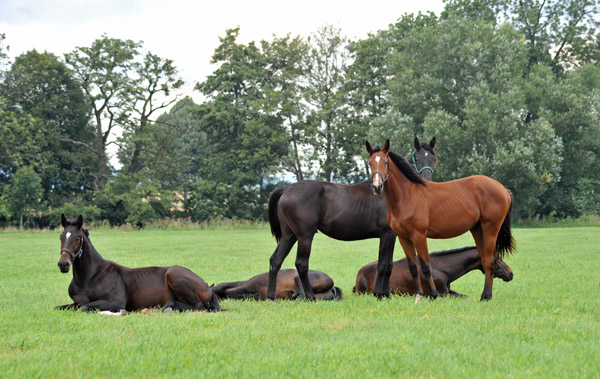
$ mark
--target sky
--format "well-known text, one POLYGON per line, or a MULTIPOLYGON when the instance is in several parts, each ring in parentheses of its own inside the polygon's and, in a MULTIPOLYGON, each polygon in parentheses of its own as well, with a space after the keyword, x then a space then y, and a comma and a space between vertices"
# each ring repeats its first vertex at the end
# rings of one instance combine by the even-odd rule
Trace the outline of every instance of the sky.
POLYGON ((197 82, 201 82, 217 68, 209 64, 213 53, 226 29, 240 27, 239 43, 272 39, 273 34, 280 38, 287 35, 307 37, 321 26, 327 24, 340 28, 343 35, 351 39, 361 39, 378 30, 386 29, 404 14, 433 11, 438 15, 444 8, 443 0, 372 0, 368 1, 344 0, 305 0, 301 1, 267 0, 188 1, 178 0, 0 0, 0 33, 6 34, 5 44, 10 47, 8 52, 11 59, 32 49, 50 52, 61 57, 79 46, 89 46, 106 32, 107 37, 143 41, 143 50, 173 60, 186 84, 185 93, 194 95, 193 88, 197 82))

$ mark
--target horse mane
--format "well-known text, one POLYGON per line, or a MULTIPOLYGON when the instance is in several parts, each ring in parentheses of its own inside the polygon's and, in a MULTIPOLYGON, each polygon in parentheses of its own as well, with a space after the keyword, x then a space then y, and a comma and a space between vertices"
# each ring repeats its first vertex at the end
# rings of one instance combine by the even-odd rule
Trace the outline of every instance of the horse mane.
POLYGON ((474 246, 467 246, 469 247, 458 248, 447 250, 430 253, 430 256, 436 256, 449 255, 458 253, 477 248, 474 246))
POLYGON ((398 154, 389 151, 388 154, 389 157, 395 165, 410 182, 417 184, 425 185, 424 180, 417 174, 412 165, 409 164, 403 157, 398 154))

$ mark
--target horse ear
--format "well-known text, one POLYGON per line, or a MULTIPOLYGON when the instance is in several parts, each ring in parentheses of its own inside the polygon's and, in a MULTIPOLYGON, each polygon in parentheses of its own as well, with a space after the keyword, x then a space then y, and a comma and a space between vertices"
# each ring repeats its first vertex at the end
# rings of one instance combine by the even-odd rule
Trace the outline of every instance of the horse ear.
POLYGON ((61 214, 61 225, 64 227, 62 228, 66 227, 67 223, 67 220, 64 214, 65 213, 61 214))
POLYGON ((390 143, 389 139, 386 139, 385 143, 384 144, 383 150, 386 155, 389 152, 390 148, 390 143))
POLYGON ((433 137, 431 141, 430 140, 429 144, 432 149, 435 148, 436 138, 437 137, 433 137))
POLYGON ((76 224, 77 228, 81 229, 83 224, 83 219, 82 215, 79 215, 76 221, 76 224))
POLYGON ((373 149, 371 145, 367 139, 365 142, 367 153, 368 151, 369 155, 372 153, 373 149))
POLYGON ((421 148, 420 141, 419 142, 418 137, 415 137, 414 142, 414 146, 417 151, 421 148))

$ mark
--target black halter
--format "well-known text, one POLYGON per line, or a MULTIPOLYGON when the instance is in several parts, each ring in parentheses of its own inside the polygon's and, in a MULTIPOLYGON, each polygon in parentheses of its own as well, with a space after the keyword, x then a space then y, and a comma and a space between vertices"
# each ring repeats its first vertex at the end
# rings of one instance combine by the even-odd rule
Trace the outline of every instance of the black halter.
POLYGON ((61 254, 64 251, 68 253, 70 255, 71 259, 71 261, 73 261, 81 256, 83 252, 83 248, 84 240, 82 237, 79 250, 76 254, 74 253, 70 250, 66 248, 62 248, 61 250, 61 254))

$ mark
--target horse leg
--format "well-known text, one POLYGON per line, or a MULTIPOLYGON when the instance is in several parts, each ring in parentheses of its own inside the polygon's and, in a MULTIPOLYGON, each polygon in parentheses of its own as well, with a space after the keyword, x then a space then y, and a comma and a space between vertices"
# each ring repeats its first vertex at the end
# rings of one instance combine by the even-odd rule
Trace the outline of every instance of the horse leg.
POLYGON ((77 310, 78 308, 78 304, 74 303, 70 303, 72 304, 68 304, 57 306, 56 305, 55 310, 68 310, 66 309, 77 310))
POLYGON ((429 255, 428 251, 428 247, 426 239, 427 238, 420 234, 413 236, 413 242, 416 248, 418 254, 421 267, 421 270, 425 277, 429 286, 430 293, 430 297, 433 299, 437 298, 438 294, 435 283, 433 278, 429 255))
POLYGON ((270 259, 269 274, 267 298, 274 301, 276 297, 276 290, 277 276, 283 262, 289 253, 292 247, 297 240, 296 236, 293 233, 290 228, 286 226, 284 229, 284 234, 276 248, 270 259))
POLYGON ((484 289, 481 296, 481 300, 489 300, 492 296, 493 278, 494 276, 493 259, 495 248, 495 239, 491 235, 488 239, 487 234, 484 238, 484 232, 481 223, 479 222, 471 229, 471 233, 474 239, 482 264, 485 276, 485 282, 484 289))
POLYGON ((97 310, 100 311, 107 311, 118 312, 126 307, 125 301, 114 302, 102 299, 85 304, 81 305, 80 309, 85 312, 89 312, 97 310))
POLYGON ((374 291, 375 296, 380 299, 383 297, 389 297, 390 293, 389 286, 390 277, 393 266, 393 250, 396 236, 391 230, 380 236, 379 255, 377 270, 378 270, 376 280, 374 291))
POLYGON ((412 242, 404 238, 398 237, 400 243, 404 251, 407 258, 410 273, 413 279, 413 284, 415 292, 416 302, 420 301, 423 296, 423 292, 417 266, 417 259, 416 255, 415 248, 412 242))
POLYGON ((482 225, 484 248, 485 255, 482 258, 482 263, 485 275, 485 283, 483 292, 480 301, 492 299, 492 293, 494 273, 494 257, 496 253, 496 242, 501 224, 496 227, 486 225, 482 225))
POLYGON ((311 251, 311 246, 314 235, 314 232, 307 237, 299 238, 298 241, 298 246, 296 262, 296 269, 306 296, 306 300, 315 300, 315 295, 312 287, 309 280, 308 275, 309 263, 309 259, 311 251))
POLYGON ((171 292, 171 297, 176 304, 179 302, 186 304, 193 310, 202 310, 207 309, 210 311, 220 311, 218 300, 204 280, 192 271, 184 267, 178 266, 172 266, 165 272, 165 282, 168 288, 171 292))

